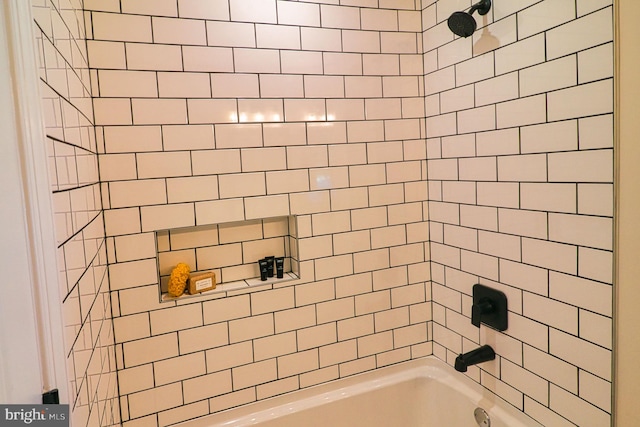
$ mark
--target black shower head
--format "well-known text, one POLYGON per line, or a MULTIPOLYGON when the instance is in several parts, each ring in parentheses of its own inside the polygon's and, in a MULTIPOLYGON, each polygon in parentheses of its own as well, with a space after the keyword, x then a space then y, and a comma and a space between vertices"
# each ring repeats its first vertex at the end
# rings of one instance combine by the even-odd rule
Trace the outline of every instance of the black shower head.
POLYGON ((484 15, 488 13, 491 7, 491 0, 482 0, 472 6, 468 12, 455 12, 448 18, 448 26, 453 33, 464 38, 471 36, 475 31, 478 25, 472 15, 476 10, 480 15, 484 15))
POLYGON ((448 25, 451 31, 455 34, 461 37, 468 37, 472 35, 475 31, 477 27, 477 24, 473 16, 466 12, 455 12, 448 18, 448 25))

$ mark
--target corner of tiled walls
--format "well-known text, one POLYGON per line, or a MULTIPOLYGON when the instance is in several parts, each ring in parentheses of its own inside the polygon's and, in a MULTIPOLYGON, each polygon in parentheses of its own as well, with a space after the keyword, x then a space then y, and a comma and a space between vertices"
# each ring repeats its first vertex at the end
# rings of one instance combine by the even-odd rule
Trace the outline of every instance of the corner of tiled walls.
POLYGON ((86 0, 89 64, 95 91, 94 104, 106 229, 123 425, 129 426, 162 426, 431 353, 431 293, 428 245, 425 122, 420 5, 415 0, 354 0, 344 1, 234 0, 214 1, 188 0, 86 0), (301 279, 296 282, 160 303, 154 234, 157 230, 276 217, 296 215, 301 279))
POLYGON ((485 18, 475 15, 479 28, 472 38, 455 38, 445 23, 452 12, 470 7, 471 1, 425 0, 423 6, 426 117, 432 278, 434 354, 451 364, 457 354, 487 343, 493 345, 498 355, 496 361, 470 370, 467 374, 546 426, 610 426, 611 402, 613 186, 613 22, 611 0, 494 0, 492 10, 485 18), (501 334, 483 327, 480 331, 470 324, 471 286, 478 282, 503 290, 509 297, 509 329, 501 334))
POLYGON ((97 150, 93 122, 93 109, 85 37, 84 14, 81 0, 31 0, 36 44, 40 67, 42 106, 45 119, 47 148, 50 161, 50 178, 58 246, 59 281, 64 315, 65 340, 71 421, 75 427, 119 425, 120 417, 117 384, 115 351, 107 270, 107 257, 98 172, 97 150))

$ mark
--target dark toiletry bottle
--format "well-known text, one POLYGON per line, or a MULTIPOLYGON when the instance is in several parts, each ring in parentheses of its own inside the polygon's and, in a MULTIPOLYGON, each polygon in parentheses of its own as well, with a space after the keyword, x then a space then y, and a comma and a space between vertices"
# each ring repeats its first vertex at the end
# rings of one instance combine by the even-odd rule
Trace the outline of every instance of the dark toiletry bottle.
POLYGON ((284 276, 284 257, 275 258, 276 278, 283 278, 284 276))
POLYGON ((270 277, 274 277, 274 261, 275 257, 273 256, 268 256, 264 258, 267 263, 267 276, 270 277))
POLYGON ((266 281, 268 276, 268 263, 266 259, 262 259, 258 261, 259 265, 260 273, 260 277, 261 281, 266 281))

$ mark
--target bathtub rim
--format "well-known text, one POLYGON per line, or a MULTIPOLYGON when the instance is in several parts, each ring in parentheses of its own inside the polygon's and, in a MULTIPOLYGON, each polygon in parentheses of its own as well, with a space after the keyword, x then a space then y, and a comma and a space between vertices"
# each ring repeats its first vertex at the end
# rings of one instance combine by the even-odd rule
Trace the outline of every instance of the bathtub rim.
POLYGON ((430 355, 417 359, 406 361, 327 382, 238 406, 207 415, 173 424, 176 427, 234 427, 255 425, 282 417, 289 414, 324 405, 339 400, 369 392, 374 389, 378 389, 418 378, 425 378, 434 380, 459 391, 466 397, 474 402, 476 406, 481 407, 492 417, 502 419, 509 427, 544 427, 531 417, 488 389, 479 384, 466 375, 456 371, 449 365, 435 356, 430 355))

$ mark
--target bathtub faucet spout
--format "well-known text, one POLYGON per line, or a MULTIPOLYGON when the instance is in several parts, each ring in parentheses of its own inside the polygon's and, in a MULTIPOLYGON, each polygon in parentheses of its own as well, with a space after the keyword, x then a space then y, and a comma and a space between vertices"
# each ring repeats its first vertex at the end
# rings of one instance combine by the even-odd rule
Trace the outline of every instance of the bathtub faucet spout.
POLYGON ((457 371, 462 372, 466 372, 468 367, 477 364, 495 359, 495 353, 491 346, 487 345, 482 346, 469 352, 460 355, 456 358, 454 366, 457 371))

